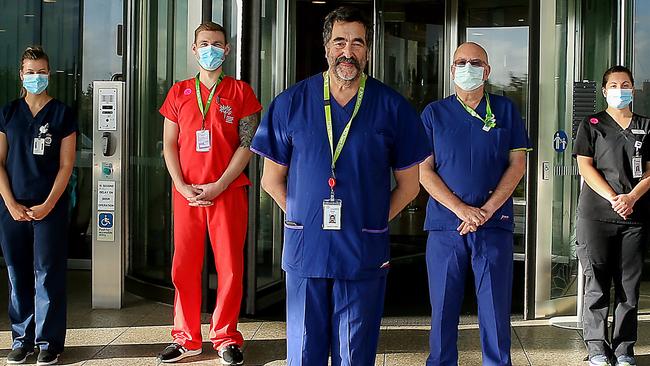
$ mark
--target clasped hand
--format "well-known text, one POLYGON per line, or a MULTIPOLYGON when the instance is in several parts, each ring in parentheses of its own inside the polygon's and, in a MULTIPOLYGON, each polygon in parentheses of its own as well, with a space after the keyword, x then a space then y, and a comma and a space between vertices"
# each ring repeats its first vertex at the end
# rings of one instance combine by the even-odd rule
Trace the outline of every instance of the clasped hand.
POLYGON ((486 206, 479 208, 463 204, 455 213, 462 223, 457 227, 457 231, 462 235, 466 235, 470 232, 477 232, 478 227, 486 223, 493 215, 494 211, 486 206))
POLYGON ((636 204, 636 199, 633 195, 629 194, 619 194, 612 198, 610 201, 612 208, 615 212, 625 220, 633 213, 633 209, 635 202, 636 204))
POLYGON ((178 190, 188 201, 190 206, 197 207, 204 207, 213 205, 213 200, 226 189, 219 181, 211 183, 203 184, 191 184, 193 185, 185 184, 178 190))

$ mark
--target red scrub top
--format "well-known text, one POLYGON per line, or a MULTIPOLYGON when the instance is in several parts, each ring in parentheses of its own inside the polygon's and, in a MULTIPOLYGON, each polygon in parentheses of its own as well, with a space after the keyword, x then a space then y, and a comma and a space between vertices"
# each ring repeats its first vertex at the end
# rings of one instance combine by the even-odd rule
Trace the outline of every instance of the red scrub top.
MULTIPOLYGON (((196 132, 202 128, 202 115, 197 102, 195 78, 188 79, 178 82, 172 86, 160 110, 162 115, 179 126, 178 144, 180 165, 185 183, 190 184, 204 184, 217 181, 222 175, 240 144, 238 129, 240 119, 259 112, 262 108, 251 87, 245 82, 226 76, 218 86, 206 116, 205 123, 205 129, 210 131, 211 139, 211 148, 209 152, 196 152, 196 132)), ((243 172, 228 186, 233 188, 251 184, 243 172)), ((211 90, 200 82, 201 95, 205 107, 211 90)))

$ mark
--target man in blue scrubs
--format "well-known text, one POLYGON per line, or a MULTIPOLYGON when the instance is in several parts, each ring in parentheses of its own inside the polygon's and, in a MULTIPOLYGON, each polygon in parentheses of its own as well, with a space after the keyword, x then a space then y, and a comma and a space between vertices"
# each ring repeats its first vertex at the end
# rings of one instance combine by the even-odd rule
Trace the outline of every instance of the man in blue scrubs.
POLYGON ((511 365, 510 350, 510 314, 512 287, 513 249, 513 205, 511 195, 525 172, 527 151, 529 144, 524 124, 515 105, 505 97, 485 93, 484 84, 490 73, 487 52, 476 43, 465 43, 456 50, 451 71, 457 93, 427 106, 422 114, 427 136, 433 147, 431 154, 420 166, 420 181, 430 195, 425 226, 428 236, 426 253, 432 314, 428 366, 457 365, 457 331, 467 270, 473 270, 478 303, 483 365, 511 365))
POLYGON ((418 165, 429 153, 421 121, 408 102, 395 91, 363 73, 369 56, 373 27, 356 8, 341 7, 332 12, 325 18, 323 38, 329 69, 300 82, 279 95, 271 104, 253 141, 252 150, 265 157, 262 186, 286 213, 283 268, 286 272, 287 300, 287 365, 327 365, 330 351, 333 365, 374 366, 389 260, 388 221, 399 213, 419 192, 418 165), (391 191, 391 176, 395 177, 396 187, 391 191))

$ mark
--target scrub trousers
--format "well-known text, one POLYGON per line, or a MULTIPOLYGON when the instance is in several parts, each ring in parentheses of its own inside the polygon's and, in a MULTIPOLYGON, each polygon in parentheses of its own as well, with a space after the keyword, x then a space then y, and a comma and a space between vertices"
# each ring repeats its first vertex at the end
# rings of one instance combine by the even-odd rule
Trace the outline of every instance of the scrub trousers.
POLYGON ((386 284, 386 276, 361 280, 344 280, 325 278, 305 278, 286 272, 287 304, 287 366, 327 366, 330 352, 333 366, 374 366, 375 362, 386 284))
POLYGON ((458 353, 457 346, 459 318, 462 304, 466 276, 469 269, 473 270, 478 304, 478 313, 482 352, 482 365, 499 366, 512 365, 510 352, 511 342, 510 317, 512 294, 513 252, 513 231, 496 228, 480 228, 475 232, 462 236, 456 231, 429 231, 426 256, 432 314, 430 338, 430 354, 426 362, 427 366, 449 366, 458 364, 458 353))
MULTIPOLYGON (((55 353, 61 353, 64 348, 66 332, 66 280, 69 218, 68 211, 68 198, 64 194, 46 217, 39 221, 14 221, 4 202, 0 203, 1 245, 8 271, 10 296, 9 311, 13 341, 12 350, 21 347, 33 349, 35 345, 41 350, 48 350, 55 353)), ((43 202, 19 202, 29 207, 43 202)))
POLYGON ((202 275, 205 251, 206 230, 209 236, 214 257, 217 274, 217 290, 216 303, 211 319, 209 331, 209 339, 216 350, 232 344, 243 346, 243 337, 237 327, 243 291, 244 246, 246 235, 248 215, 248 206, 247 189, 242 186, 227 189, 213 200, 213 205, 206 207, 191 207, 183 196, 175 190, 173 194, 174 214, 174 251, 172 265, 172 281, 175 288, 174 311, 174 324, 171 334, 175 342, 191 350, 201 349, 202 345, 201 323, 202 275))
POLYGON ((637 338, 637 320, 640 282, 644 261, 645 248, 648 242, 648 227, 640 225, 618 224, 577 218, 577 242, 576 251, 586 277, 583 313, 583 336, 590 356, 602 354, 607 356, 634 355, 634 348, 637 338), (613 282, 614 288, 614 311, 611 338, 609 336, 607 321, 610 303, 610 288, 613 282))

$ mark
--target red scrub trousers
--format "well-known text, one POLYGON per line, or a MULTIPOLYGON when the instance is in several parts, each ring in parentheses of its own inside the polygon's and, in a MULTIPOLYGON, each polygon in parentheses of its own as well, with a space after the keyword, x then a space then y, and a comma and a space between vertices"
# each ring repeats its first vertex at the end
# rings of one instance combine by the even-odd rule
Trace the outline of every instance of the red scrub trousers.
POLYGON ((173 197, 174 219, 174 252, 172 266, 172 280, 175 287, 173 338, 175 342, 191 350, 202 348, 201 326, 202 274, 205 251, 205 234, 207 229, 215 260, 215 265, 218 277, 216 303, 211 320, 209 338, 216 350, 232 344, 243 345, 243 337, 237 329, 237 325, 243 290, 243 251, 247 229, 248 209, 247 189, 244 185, 227 189, 213 200, 213 205, 206 207, 191 207, 183 196, 174 189, 173 197))

